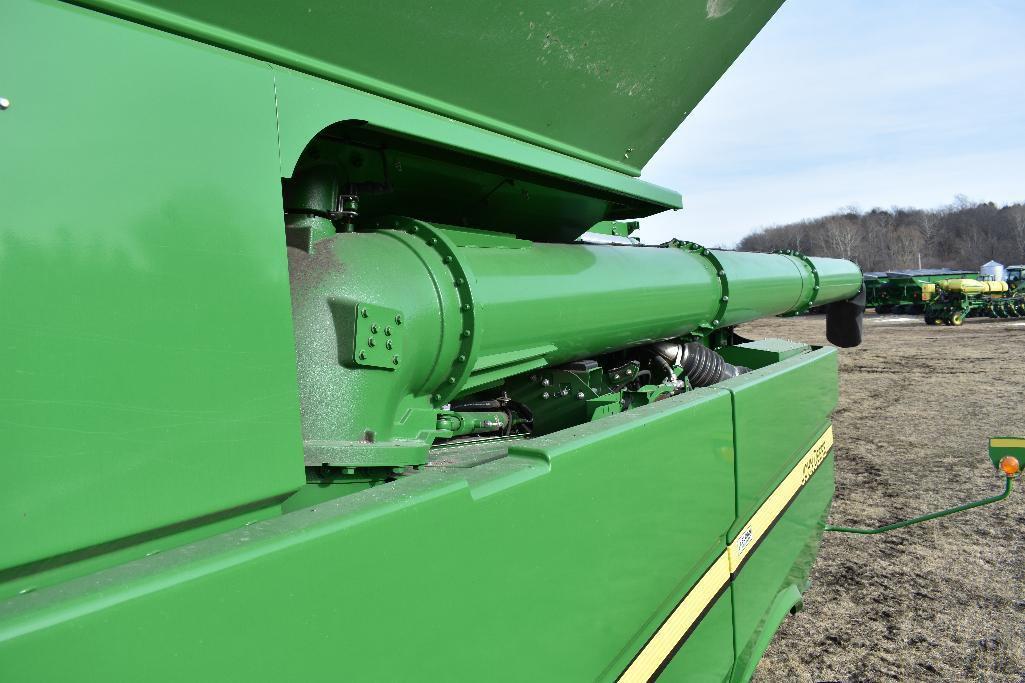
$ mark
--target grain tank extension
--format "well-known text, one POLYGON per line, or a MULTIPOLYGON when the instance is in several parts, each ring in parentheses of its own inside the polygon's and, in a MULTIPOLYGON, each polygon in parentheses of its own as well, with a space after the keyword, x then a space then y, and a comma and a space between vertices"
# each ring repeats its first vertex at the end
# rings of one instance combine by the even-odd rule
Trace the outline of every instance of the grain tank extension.
POLYGON ((837 350, 793 341, 744 339, 736 325, 828 305, 827 334, 838 345, 858 344, 864 296, 859 268, 844 260, 708 249, 681 239, 646 247, 630 237, 634 220, 682 206, 678 193, 638 180, 640 170, 777 9, 780 2, 467 3, 249 2, 245 8, 197 0, 25 0, 0 4, 0 130, 0 252, 4 452, 0 465, 0 678, 7 680, 467 680, 747 680, 784 616, 800 606, 833 494, 832 413, 837 393, 837 350))

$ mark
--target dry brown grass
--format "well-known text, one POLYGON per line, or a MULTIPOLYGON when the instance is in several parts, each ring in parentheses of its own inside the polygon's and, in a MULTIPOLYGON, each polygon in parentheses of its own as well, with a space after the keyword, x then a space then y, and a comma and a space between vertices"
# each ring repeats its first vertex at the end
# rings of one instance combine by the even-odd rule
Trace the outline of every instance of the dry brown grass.
MULTIPOLYGON (((759 683, 782 681, 966 681, 1025 682, 1025 490, 1018 490, 1004 503, 880 536, 826 535, 803 612, 785 621, 753 679, 759 683)), ((830 519, 833 524, 875 526, 998 492, 1003 484, 986 457, 989 435, 1025 435, 1025 321, 970 320, 963 328, 930 327, 906 316, 879 316, 866 314, 866 341, 861 347, 841 351, 841 398, 835 417, 837 492, 830 519)), ((740 333, 750 337, 782 337, 824 344, 824 318, 818 316, 794 319, 771 319, 744 326, 740 333)))

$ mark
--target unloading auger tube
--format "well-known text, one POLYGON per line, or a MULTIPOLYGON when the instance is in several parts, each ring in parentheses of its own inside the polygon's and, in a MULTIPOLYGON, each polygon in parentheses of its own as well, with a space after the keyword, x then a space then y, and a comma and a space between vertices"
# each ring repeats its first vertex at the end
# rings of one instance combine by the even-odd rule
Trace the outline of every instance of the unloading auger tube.
POLYGON ((862 287, 862 275, 854 263, 836 259, 712 250, 678 241, 657 247, 540 243, 495 233, 440 226, 404 218, 388 218, 365 231, 341 233, 316 243, 309 252, 291 246, 289 253, 305 451, 308 466, 404 466, 425 463, 428 448, 438 440, 458 436, 448 427, 469 422, 458 414, 461 402, 497 401, 509 419, 477 421, 505 434, 539 428, 533 417, 557 404, 588 406, 580 420, 594 419, 597 401, 612 413, 725 377, 687 379, 678 358, 671 377, 659 369, 655 342, 702 342, 713 331, 761 318, 854 298, 862 287))

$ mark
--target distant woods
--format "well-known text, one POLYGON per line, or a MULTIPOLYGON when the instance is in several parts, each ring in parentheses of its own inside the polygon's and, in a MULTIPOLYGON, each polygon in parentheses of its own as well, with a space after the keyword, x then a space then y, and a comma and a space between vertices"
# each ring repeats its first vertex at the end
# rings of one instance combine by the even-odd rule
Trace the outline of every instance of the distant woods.
POLYGON ((865 213, 851 207, 827 216, 757 230, 740 241, 736 248, 747 251, 772 251, 782 249, 795 249, 809 255, 852 259, 866 271, 891 271, 904 269, 942 267, 975 268, 992 259, 1008 265, 1025 263, 1025 204, 1018 203, 1000 207, 992 203, 976 203, 959 196, 950 206, 932 210, 894 208, 887 210, 875 208, 865 213))

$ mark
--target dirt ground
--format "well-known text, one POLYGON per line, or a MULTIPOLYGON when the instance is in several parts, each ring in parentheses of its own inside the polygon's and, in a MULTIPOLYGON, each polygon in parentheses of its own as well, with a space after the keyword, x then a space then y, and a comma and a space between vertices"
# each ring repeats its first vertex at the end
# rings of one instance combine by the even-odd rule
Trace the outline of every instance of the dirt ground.
MULTIPOLYGON (((875 537, 827 533, 802 612, 786 620, 757 670, 756 682, 969 681, 1025 682, 1025 490, 1018 489, 1005 502, 875 537)), ((837 488, 830 523, 873 527, 1000 492, 1003 483, 987 458, 987 438, 992 435, 1025 435, 1025 321, 970 320, 962 328, 925 326, 920 317, 867 313, 863 346, 840 351, 840 402, 834 417, 837 488)), ((824 317, 761 320, 741 328, 740 334, 824 343, 824 317)))

